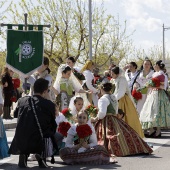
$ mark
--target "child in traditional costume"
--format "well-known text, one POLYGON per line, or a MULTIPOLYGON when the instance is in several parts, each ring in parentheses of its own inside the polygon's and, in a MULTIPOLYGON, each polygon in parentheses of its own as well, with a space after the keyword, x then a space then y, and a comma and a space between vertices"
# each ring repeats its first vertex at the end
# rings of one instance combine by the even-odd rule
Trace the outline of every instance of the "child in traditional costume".
POLYGON ((105 148, 103 146, 97 145, 97 140, 94 128, 88 124, 87 125, 88 119, 88 115, 87 111, 82 111, 78 113, 77 118, 78 123, 74 125, 72 125, 68 132, 67 138, 66 141, 66 148, 61 149, 60 152, 60 156, 63 161, 68 164, 99 164, 108 164, 110 159, 109 155, 105 148))

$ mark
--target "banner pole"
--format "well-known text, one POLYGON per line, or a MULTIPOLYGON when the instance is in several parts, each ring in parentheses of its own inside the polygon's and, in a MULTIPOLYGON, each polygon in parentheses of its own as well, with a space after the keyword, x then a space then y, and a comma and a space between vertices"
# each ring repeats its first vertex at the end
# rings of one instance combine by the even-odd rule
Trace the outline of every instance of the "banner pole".
MULTIPOLYGON (((25 31, 27 31, 27 18, 28 14, 26 13, 24 14, 25 22, 25 31)), ((25 81, 25 94, 27 94, 27 79, 26 77, 24 83, 25 81)))

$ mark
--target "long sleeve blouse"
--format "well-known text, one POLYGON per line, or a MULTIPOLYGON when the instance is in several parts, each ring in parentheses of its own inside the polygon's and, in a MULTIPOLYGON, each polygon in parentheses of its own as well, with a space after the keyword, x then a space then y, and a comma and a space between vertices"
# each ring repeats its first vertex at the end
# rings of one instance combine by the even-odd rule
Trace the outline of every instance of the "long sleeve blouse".
MULTIPOLYGON (((78 124, 76 123, 77 124, 70 126, 72 127, 68 130, 67 134, 66 143, 66 147, 72 148, 73 146, 74 148, 74 136, 77 134, 76 129, 78 124)), ((92 125, 88 125, 90 126, 92 130, 92 134, 89 139, 89 146, 92 147, 97 145, 97 139, 95 131, 93 126, 92 125)))
POLYGON ((112 106, 114 107, 116 114, 118 111, 118 101, 117 101, 115 96, 112 94, 113 95, 106 94, 104 95, 99 99, 98 104, 98 111, 99 109, 97 117, 100 119, 102 119, 106 116, 107 110, 107 108, 111 101, 112 99, 112 106))
POLYGON ((85 82, 89 90, 90 90, 94 93, 97 93, 99 91, 97 89, 93 87, 92 82, 94 80, 94 76, 92 72, 89 70, 85 70, 83 73, 83 74, 85 77, 85 82))

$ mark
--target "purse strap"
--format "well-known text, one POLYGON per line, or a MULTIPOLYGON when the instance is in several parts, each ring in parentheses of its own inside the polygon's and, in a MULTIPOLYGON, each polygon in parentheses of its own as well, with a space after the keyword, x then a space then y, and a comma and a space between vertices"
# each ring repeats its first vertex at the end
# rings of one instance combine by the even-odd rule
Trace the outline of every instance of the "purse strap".
POLYGON ((33 98, 31 96, 31 103, 33 111, 36 121, 37 124, 40 132, 40 134, 43 140, 43 135, 41 127, 38 119, 34 105, 33 98))

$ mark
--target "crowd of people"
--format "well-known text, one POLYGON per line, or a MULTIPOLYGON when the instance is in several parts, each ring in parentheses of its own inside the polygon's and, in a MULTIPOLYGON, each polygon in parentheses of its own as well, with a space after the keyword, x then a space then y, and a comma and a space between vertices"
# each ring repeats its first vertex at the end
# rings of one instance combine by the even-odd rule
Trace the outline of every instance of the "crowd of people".
MULTIPOLYGON (((55 156, 57 153, 66 164, 93 164, 97 165, 115 163, 117 162, 116 157, 126 156, 140 154, 150 154, 153 152, 151 148, 143 139, 144 137, 161 138, 161 127, 170 127, 170 103, 169 96, 167 92, 168 86, 168 78, 164 71, 166 66, 160 59, 152 67, 152 63, 147 57, 139 70, 136 62, 131 62, 123 69, 113 64, 106 70, 102 74, 92 61, 88 60, 81 69, 74 66, 76 62, 74 57, 67 58, 66 63, 60 65, 57 71, 57 75, 54 81, 50 74, 49 59, 44 56, 44 63, 35 73, 27 78, 29 85, 29 95, 19 98, 17 102, 17 106, 14 112, 14 117, 18 119, 14 138, 9 149, 8 145, 2 119, 12 119, 10 109, 18 87, 12 77, 14 72, 6 67, 1 77, 0 110, 1 117, 0 118, 0 146, 5 146, 0 151, 0 159, 10 156, 12 154, 19 155, 18 167, 27 167, 27 161, 37 160, 40 168, 47 168, 46 157, 51 157, 51 163, 55 162, 55 156)), ((25 89, 28 85, 23 83, 25 89)))

